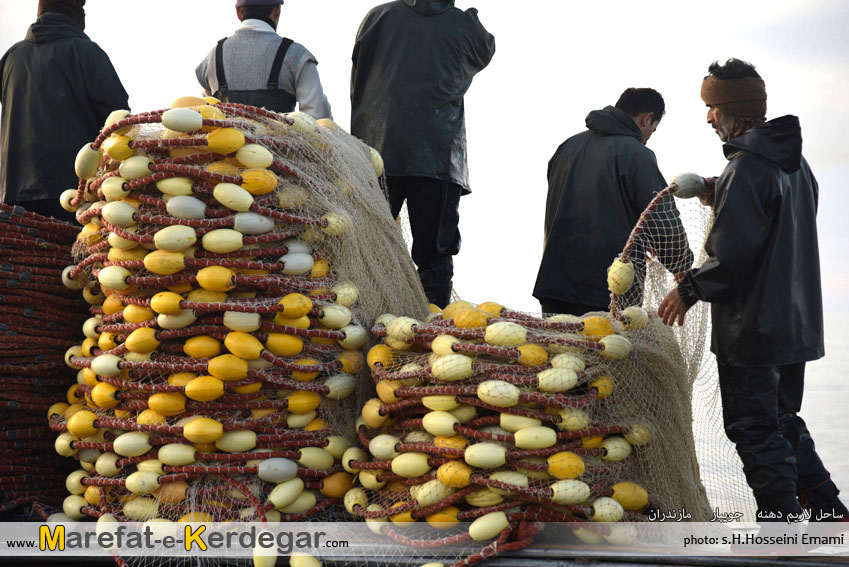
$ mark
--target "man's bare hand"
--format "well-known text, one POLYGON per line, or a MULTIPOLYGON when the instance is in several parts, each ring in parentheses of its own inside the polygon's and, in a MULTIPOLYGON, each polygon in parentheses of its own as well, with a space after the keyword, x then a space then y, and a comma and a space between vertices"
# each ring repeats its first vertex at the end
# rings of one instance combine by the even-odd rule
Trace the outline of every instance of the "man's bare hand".
POLYGON ((711 207, 714 205, 715 197, 715 188, 717 177, 712 177, 710 178, 705 178, 705 183, 706 189, 704 193, 697 195, 702 205, 711 207))
POLYGON ((712 185, 706 192, 698 195, 700 202, 705 206, 711 207, 714 205, 715 195, 715 189, 712 185))
POLYGON ((672 289, 663 300, 658 308, 658 314, 665 325, 671 326, 676 322, 681 326, 683 325, 686 313, 690 307, 686 305, 678 293, 677 289, 672 289))

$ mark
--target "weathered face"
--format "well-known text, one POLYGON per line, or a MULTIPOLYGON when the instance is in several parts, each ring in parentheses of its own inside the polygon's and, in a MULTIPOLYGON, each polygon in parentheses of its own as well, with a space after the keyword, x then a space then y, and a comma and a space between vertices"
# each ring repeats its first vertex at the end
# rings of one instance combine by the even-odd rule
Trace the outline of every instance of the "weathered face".
POLYGON ((734 123, 733 117, 729 114, 723 111, 717 106, 708 106, 707 121, 713 127, 717 134, 724 143, 731 139, 731 135, 734 123))

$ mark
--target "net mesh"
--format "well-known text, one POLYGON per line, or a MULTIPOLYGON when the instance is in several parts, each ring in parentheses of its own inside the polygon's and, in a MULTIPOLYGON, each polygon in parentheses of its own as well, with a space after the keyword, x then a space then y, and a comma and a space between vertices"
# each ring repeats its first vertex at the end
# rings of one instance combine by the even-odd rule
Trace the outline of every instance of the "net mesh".
MULTIPOLYGON (((684 324, 671 327, 686 365, 686 378, 692 390, 692 426, 702 481, 714 510, 739 512, 746 521, 755 522, 756 504, 742 472, 742 465, 733 445, 724 434, 722 412, 715 358, 708 348, 710 332, 710 308, 706 302, 697 302, 687 313, 684 324)), ((715 178, 704 179, 694 174, 681 174, 648 205, 634 229, 619 261, 630 251, 648 251, 645 271, 635 269, 634 285, 622 295, 612 294, 610 310, 614 313, 634 296, 634 290, 639 289, 643 292, 642 305, 648 310, 654 310, 676 283, 673 274, 690 267, 689 263, 681 264, 682 259, 689 259, 688 249, 695 253, 692 266, 699 267, 707 257, 702 245, 712 225, 712 209, 698 202, 700 197, 711 192, 715 178)))

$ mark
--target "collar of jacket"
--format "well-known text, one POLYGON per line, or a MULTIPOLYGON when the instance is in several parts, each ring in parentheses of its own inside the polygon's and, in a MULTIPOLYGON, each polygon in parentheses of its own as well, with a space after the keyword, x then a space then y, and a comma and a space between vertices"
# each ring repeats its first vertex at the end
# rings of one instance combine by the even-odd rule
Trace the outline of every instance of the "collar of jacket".
POLYGON ((642 134, 631 116, 626 112, 612 106, 606 106, 604 109, 591 111, 586 117, 585 122, 588 129, 605 136, 618 135, 633 137, 642 142, 642 134))
POLYGON ((454 0, 401 0, 407 5, 419 14, 428 16, 440 14, 454 7, 454 0))
POLYGON ((78 23, 72 18, 63 14, 52 12, 47 12, 37 19, 37 21, 30 26, 25 37, 25 40, 36 43, 45 43, 68 38, 81 38, 88 39, 88 37, 78 23))
POLYGON ((241 31, 243 30, 259 32, 272 33, 276 34, 276 29, 265 20, 250 18, 242 21, 240 26, 237 31, 241 31))
POLYGON ((792 173, 801 167, 802 151, 802 141, 800 125, 798 117, 791 115, 786 115, 766 122, 758 128, 753 128, 734 138, 723 145, 723 150, 726 158, 730 160, 741 151, 746 151, 760 156, 779 165, 784 171, 792 173))

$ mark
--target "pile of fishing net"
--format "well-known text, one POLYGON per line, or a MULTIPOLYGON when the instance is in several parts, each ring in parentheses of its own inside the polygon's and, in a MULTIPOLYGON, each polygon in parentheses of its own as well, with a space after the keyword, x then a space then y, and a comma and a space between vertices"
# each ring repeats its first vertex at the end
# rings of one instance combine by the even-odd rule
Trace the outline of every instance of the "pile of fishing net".
POLYGON ((422 316, 428 305, 379 185, 382 163, 376 152, 327 121, 316 122, 302 112, 283 115, 248 106, 184 97, 165 110, 131 115, 124 110, 113 113, 98 138, 80 151, 75 164, 80 186, 63 194, 61 203, 83 224, 73 248, 76 264, 65 269, 62 280, 69 289, 101 289, 82 328, 85 339, 68 353, 67 362, 80 373, 80 383, 70 388, 69 402, 52 407, 49 418, 58 454, 78 460, 79 468, 67 477, 66 517, 124 521, 293 521, 324 518, 351 486, 352 475, 342 469, 340 459, 350 442, 341 434, 356 417, 355 397, 371 320, 388 308, 422 316))
MULTIPOLYGON (((78 374, 78 381, 48 413, 57 452, 80 465, 67 478, 62 518, 108 521, 291 521, 340 519, 343 508, 378 534, 411 549, 439 549, 457 565, 474 563, 496 553, 529 546, 544 522, 582 522, 574 533, 581 541, 626 543, 635 537, 623 526, 645 519, 652 510, 686 509, 693 521, 710 519, 710 508, 701 483, 691 427, 693 387, 704 366, 704 318, 697 318, 697 328, 672 331, 640 307, 612 304, 611 313, 541 318, 491 303, 476 305, 461 300, 432 315, 380 186, 382 164, 378 154, 328 121, 314 121, 302 112, 283 115, 248 106, 187 97, 165 110, 136 114, 116 110, 97 139, 80 151, 75 165, 81 183, 61 198, 82 226, 61 281, 91 303, 87 320, 65 319, 83 332, 64 359, 78 374), (370 370, 377 396, 367 383, 370 370)), ((650 260, 638 283, 649 305, 670 285, 650 260)))
POLYGON ((347 511, 368 521, 374 530, 408 546, 423 548, 467 542, 469 556, 456 558, 456 565, 471 564, 495 553, 529 546, 540 522, 602 522, 575 530, 581 541, 601 542, 606 536, 620 544, 628 538, 605 523, 645 521, 650 510, 685 508, 695 521, 707 521, 711 512, 700 481, 690 426, 690 400, 685 365, 671 330, 639 307, 628 307, 615 317, 605 313, 578 317, 564 315, 542 318, 514 311, 495 303, 473 304, 459 300, 425 321, 387 314, 379 318, 371 331, 384 342, 371 348, 368 357, 378 396, 365 404, 356 427, 361 446, 348 449, 342 458, 345 469, 357 475, 358 485, 344 497, 347 511), (442 532, 437 537, 428 526, 442 532))
MULTIPOLYGON (((0 510, 10 520, 12 510, 16 512, 34 502, 60 502, 64 468, 56 455, 45 453, 42 447, 49 445, 52 434, 42 426, 45 415, 54 398, 60 398, 68 388, 68 370, 64 362, 64 352, 76 342, 79 326, 85 318, 80 312, 80 294, 68 291, 61 283, 61 272, 70 260, 69 245, 73 242, 76 231, 73 225, 0 203, 0 283, 0 384, 0 472, 4 481, 0 491, 0 510)), ((85 290, 86 299, 91 300, 95 289, 93 285, 85 290)))

